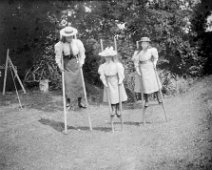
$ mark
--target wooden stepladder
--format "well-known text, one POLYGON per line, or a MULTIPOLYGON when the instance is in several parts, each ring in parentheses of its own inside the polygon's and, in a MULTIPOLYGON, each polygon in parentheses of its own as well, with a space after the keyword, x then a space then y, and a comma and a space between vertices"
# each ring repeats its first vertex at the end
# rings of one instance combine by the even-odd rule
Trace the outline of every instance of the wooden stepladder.
POLYGON ((19 102, 20 107, 22 108, 22 107, 18 93, 17 88, 15 82, 14 78, 15 79, 16 77, 25 95, 26 91, 23 85, 23 84, 20 79, 19 74, 18 76, 17 70, 13 64, 11 58, 9 56, 9 49, 7 49, 7 52, 5 65, 5 69, 3 89, 2 95, 5 95, 6 88, 6 84, 7 78, 8 68, 10 68, 11 73, 14 85, 16 92, 19 102))

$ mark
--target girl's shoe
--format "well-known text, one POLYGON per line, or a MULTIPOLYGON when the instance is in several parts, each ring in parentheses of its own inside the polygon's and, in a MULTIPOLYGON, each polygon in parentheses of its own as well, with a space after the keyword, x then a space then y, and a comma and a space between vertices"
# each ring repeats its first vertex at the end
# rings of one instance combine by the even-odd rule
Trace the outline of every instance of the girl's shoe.
POLYGON ((121 115, 119 111, 117 109, 116 111, 116 115, 119 119, 121 116, 121 115))
POLYGON ((149 102, 145 102, 145 105, 143 106, 148 107, 149 106, 149 102))
POLYGON ((80 107, 78 108, 84 108, 84 109, 88 107, 80 103, 78 106, 80 107))

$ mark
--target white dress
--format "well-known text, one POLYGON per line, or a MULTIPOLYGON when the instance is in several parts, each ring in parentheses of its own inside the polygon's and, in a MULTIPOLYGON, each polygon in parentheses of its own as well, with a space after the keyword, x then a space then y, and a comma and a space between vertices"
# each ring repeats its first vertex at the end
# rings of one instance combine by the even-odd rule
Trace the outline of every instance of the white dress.
MULTIPOLYGON (((141 78, 141 75, 140 77, 136 71, 134 74, 134 84, 135 82, 134 91, 136 93, 142 93, 142 88, 143 90, 141 82, 142 81, 141 78)), ((132 57, 132 61, 135 62, 136 58, 137 51, 135 51, 132 57)))
POLYGON ((135 67, 138 67, 141 73, 142 85, 142 92, 146 94, 150 94, 159 91, 162 87, 162 86, 157 73, 154 69, 156 66, 158 58, 158 52, 156 48, 150 48, 144 51, 145 50, 143 50, 137 53, 134 57, 135 58, 134 61, 135 67))
MULTIPOLYGON (((120 97, 121 101, 126 101, 127 99, 127 97, 123 82, 124 78, 124 68, 122 64, 118 62, 112 62, 110 63, 105 63, 100 65, 98 72, 100 74, 100 78, 102 81, 104 85, 108 85, 109 93, 109 99, 111 103, 111 104, 115 104, 119 103, 119 94, 118 83, 121 83, 120 88, 120 97)), ((107 90, 105 86, 104 89, 104 93, 103 100, 104 102, 108 102, 107 90)))

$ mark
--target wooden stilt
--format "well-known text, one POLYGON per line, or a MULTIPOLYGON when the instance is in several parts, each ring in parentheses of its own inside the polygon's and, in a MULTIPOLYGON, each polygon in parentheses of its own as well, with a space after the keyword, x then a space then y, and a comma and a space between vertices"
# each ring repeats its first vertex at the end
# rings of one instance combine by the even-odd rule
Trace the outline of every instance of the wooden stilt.
MULTIPOLYGON (((119 119, 120 117, 121 126, 121 130, 123 130, 123 123, 122 110, 122 106, 121 91, 121 85, 118 84, 118 88, 119 98, 119 109, 120 115, 119 119)), ((118 36, 116 35, 115 34, 114 39, 115 50, 118 54, 117 47, 117 40, 118 36)), ((118 75, 117 76, 119 79, 118 75)))
POLYGON ((103 46, 103 41, 104 40, 100 39, 101 50, 102 52, 104 47, 103 46))
POLYGON ((61 60, 62 60, 62 84, 63 98, 63 105, 64 119, 64 133, 67 134, 67 114, 66 103, 65 88, 65 78, 64 67, 64 63, 63 56, 61 60))
MULTIPOLYGON (((80 65, 79 61, 79 57, 77 56, 79 67, 80 71, 80 75, 82 83, 84 96, 86 105, 87 108, 89 106, 87 98, 87 94, 85 84, 83 71, 81 66, 80 65)), ((88 115, 88 119, 90 131, 92 131, 92 125, 91 118, 89 110, 87 113, 88 115)), ((76 33, 74 37, 76 40, 77 38, 76 33)))
MULTIPOLYGON (((80 68, 80 72, 82 81, 84 96, 86 104, 87 108, 88 107, 88 103, 86 90, 85 85, 83 72, 81 66, 80 68)), ((88 118, 90 130, 92 131, 92 125, 90 116, 90 112, 88 110, 88 118)))
MULTIPOLYGON (((105 87, 106 89, 107 96, 109 109, 111 120, 111 127, 113 134, 114 132, 114 126, 113 121, 114 115, 112 109, 110 98, 110 94, 109 87, 105 87)), ((107 84, 108 84, 108 83, 107 82, 107 84)))
MULTIPOLYGON (((164 110, 165 121, 168 122, 166 111, 163 98, 162 96, 162 92, 160 92, 161 97, 162 101, 161 106, 162 104, 163 112, 164 110)), ((161 91, 161 90, 160 89, 160 91, 161 91)))
POLYGON ((121 127, 122 131, 123 129, 123 123, 122 110, 122 106, 121 93, 120 94, 121 90, 120 87, 121 89, 121 85, 118 85, 119 95, 119 107, 120 115, 121 127))
POLYGON ((117 45, 116 38, 116 34, 114 37, 114 41, 115 51, 117 51, 117 45))
MULTIPOLYGON (((111 104, 110 98, 110 94, 109 87, 105 87, 106 92, 108 101, 108 104, 110 116, 110 120, 112 133, 114 133, 114 126, 113 121, 114 117, 111 104)), ((100 39, 101 51, 103 51, 103 41, 104 40, 100 39)), ((108 86, 108 81, 106 76, 106 82, 108 86)))
POLYGON ((159 78, 158 77, 156 68, 153 62, 152 62, 155 74, 158 86, 159 90, 159 94, 161 98, 162 102, 161 104, 164 112, 165 119, 166 123, 168 121, 165 107, 163 97, 162 92, 159 85, 159 78))
POLYGON ((142 118, 142 122, 144 126, 146 123, 145 114, 148 107, 143 106, 142 118))

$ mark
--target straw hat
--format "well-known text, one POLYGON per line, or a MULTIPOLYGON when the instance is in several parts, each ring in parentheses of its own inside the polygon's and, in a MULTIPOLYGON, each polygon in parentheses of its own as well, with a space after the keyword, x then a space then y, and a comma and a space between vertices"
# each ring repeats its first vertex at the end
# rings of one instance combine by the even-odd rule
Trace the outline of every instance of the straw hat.
POLYGON ((103 57, 112 56, 116 56, 117 55, 117 51, 114 50, 112 46, 110 47, 105 48, 105 50, 103 50, 103 51, 98 54, 103 57))
POLYGON ((148 37, 142 37, 140 41, 139 39, 139 42, 151 42, 150 38, 148 37))
POLYGON ((76 35, 78 33, 77 29, 70 26, 68 26, 60 30, 60 36, 68 37, 76 35))

